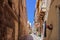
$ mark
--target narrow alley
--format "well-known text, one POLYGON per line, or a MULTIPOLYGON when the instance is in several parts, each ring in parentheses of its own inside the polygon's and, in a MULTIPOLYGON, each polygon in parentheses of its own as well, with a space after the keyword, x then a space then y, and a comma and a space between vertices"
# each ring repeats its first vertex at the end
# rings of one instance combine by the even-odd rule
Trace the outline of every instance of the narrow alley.
POLYGON ((60 40, 60 0, 0 0, 0 40, 60 40))

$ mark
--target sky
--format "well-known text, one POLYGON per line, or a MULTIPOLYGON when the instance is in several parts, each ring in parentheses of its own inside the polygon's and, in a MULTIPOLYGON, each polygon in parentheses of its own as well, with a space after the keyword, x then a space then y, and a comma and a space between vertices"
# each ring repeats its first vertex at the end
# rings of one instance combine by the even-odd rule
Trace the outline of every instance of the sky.
POLYGON ((34 20, 34 16, 35 6, 36 0, 26 0, 27 12, 28 21, 29 21, 32 25, 34 20))

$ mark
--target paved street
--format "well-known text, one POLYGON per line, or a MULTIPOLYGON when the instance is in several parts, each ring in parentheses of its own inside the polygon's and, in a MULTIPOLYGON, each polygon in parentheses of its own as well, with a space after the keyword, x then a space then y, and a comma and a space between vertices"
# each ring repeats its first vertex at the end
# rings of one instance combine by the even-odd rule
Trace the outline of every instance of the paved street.
POLYGON ((36 35, 32 33, 32 34, 25 36, 20 38, 20 40, 43 40, 43 38, 36 35))
POLYGON ((33 37, 33 40, 42 40, 42 38, 39 38, 41 37, 34 35, 36 34, 31 33, 33 34, 29 34, 33 37))

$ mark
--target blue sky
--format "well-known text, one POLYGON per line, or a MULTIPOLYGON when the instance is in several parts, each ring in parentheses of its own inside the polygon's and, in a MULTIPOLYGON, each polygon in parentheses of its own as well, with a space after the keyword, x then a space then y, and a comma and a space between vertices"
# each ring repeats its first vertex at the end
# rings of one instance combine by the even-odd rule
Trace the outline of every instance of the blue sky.
POLYGON ((35 7, 36 0, 26 0, 27 11, 27 15, 29 22, 33 24, 34 19, 34 15, 35 7))

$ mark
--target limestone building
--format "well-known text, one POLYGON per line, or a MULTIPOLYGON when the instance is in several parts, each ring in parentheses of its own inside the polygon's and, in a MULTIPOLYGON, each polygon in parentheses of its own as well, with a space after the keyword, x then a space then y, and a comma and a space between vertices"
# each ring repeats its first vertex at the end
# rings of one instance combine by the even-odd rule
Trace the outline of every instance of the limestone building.
MULTIPOLYGON (((46 24, 50 25, 51 24, 53 25, 53 30, 50 30, 48 28, 46 29, 46 36, 44 40, 60 40, 59 36, 60 37, 60 34, 59 34, 60 32, 59 31, 60 31, 60 27, 59 27, 60 25, 59 24, 60 24, 60 21, 59 20, 60 20, 60 0, 51 0, 51 3, 49 8, 49 11, 48 11, 48 16, 47 16, 46 24)), ((41 15, 40 14, 43 14, 41 13, 41 9, 39 7, 42 7, 38 5, 38 6, 36 5, 37 7, 36 7, 36 11, 35 11, 35 24, 37 20, 37 23, 42 23, 40 24, 41 27, 41 24, 43 24, 44 21, 39 21, 39 20, 42 20, 38 18, 41 18, 41 15), (37 11, 40 11, 40 13, 38 12, 37 11), (39 15, 38 17, 37 15, 39 15), (37 9, 37 8, 39 8, 37 9), (39 6, 39 7, 38 6, 39 6), (40 10, 39 10, 40 9, 40 10), (39 13, 39 14, 38 14, 39 13)), ((38 3, 40 4, 41 2, 38 2, 39 0, 37 2, 36 4, 38 3)), ((50 2, 50 0, 48 0, 49 2, 48 3, 50 2)), ((43 15, 44 16, 47 14, 43 15)), ((46 13, 46 12, 44 11, 46 13)), ((41 0, 42 1, 42 0, 41 0)), ((48 7, 48 6, 47 6, 48 7)), ((43 19, 44 20, 44 19, 43 19)))
POLYGON ((4 14, 0 15, 1 17, 2 20, 0 20, 1 21, 0 26, 1 30, 0 31, 1 32, 0 36, 1 34, 0 39, 3 40, 19 40, 21 36, 27 35, 27 31, 25 30, 27 27, 27 20, 26 7, 26 0, 0 0, 0 6, 1 10, 0 11, 1 13, 0 14, 2 13, 4 14), (2 17, 2 15, 3 15, 3 16, 2 17), (3 25, 4 25, 4 26, 3 27, 3 25), (4 30, 5 30, 5 31, 4 32, 4 30))
POLYGON ((46 40, 60 40, 60 33, 59 35, 60 29, 60 24, 59 26, 60 22, 59 19, 60 21, 60 0, 53 0, 53 1, 49 10, 47 22, 47 24, 53 24, 53 28, 52 32, 47 29, 47 35, 46 40))

